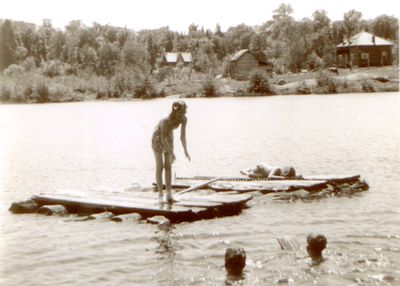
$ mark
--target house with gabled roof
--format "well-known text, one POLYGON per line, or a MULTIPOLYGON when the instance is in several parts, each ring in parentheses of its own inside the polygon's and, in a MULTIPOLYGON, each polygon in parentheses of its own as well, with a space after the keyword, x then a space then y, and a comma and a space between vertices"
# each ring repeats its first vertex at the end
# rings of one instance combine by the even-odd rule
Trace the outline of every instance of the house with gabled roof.
POLYGON ((273 64, 267 60, 266 56, 264 52, 252 52, 247 49, 242 49, 233 55, 230 60, 229 73, 232 78, 239 80, 247 80, 252 70, 257 69, 263 69, 268 73, 272 75, 273 64))
POLYGON ((338 65, 349 67, 355 66, 359 67, 378 66, 390 65, 393 64, 393 52, 394 44, 387 40, 376 36, 370 33, 364 31, 357 34, 340 44, 336 46, 337 61, 338 65))
POLYGON ((190 52, 167 52, 164 56, 164 64, 171 66, 175 66, 179 63, 181 63, 184 65, 189 65, 192 61, 192 56, 190 52))

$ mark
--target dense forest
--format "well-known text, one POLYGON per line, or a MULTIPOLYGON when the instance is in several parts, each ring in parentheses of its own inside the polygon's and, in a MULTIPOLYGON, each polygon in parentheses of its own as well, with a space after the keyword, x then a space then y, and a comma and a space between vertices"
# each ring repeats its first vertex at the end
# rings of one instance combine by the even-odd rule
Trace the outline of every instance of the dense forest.
POLYGON ((297 72, 301 69, 311 69, 330 66, 335 63, 335 45, 358 32, 364 30, 391 41, 398 47, 399 35, 398 19, 394 16, 382 15, 370 20, 363 19, 361 12, 351 10, 344 14, 342 21, 331 21, 325 10, 318 10, 313 13, 311 18, 296 20, 292 17, 293 11, 290 5, 282 4, 273 12, 272 19, 258 26, 248 26, 244 23, 221 32, 221 28, 217 23, 214 31, 206 30, 195 24, 189 25, 187 33, 172 32, 167 26, 152 30, 133 31, 126 28, 94 23, 89 27, 84 25, 78 20, 71 21, 64 29, 55 29, 49 20, 45 19, 41 26, 28 23, 0 19, 0 95, 3 101, 19 102, 29 99, 33 101, 56 101, 57 96, 79 92, 85 93, 92 92, 99 97, 146 97, 161 96, 162 92, 157 90, 157 82, 162 81, 172 73, 171 68, 163 65, 163 57, 166 52, 191 52, 193 60, 186 73, 196 72, 211 75, 223 74, 231 56, 239 50, 264 51, 273 64, 275 73, 297 72))

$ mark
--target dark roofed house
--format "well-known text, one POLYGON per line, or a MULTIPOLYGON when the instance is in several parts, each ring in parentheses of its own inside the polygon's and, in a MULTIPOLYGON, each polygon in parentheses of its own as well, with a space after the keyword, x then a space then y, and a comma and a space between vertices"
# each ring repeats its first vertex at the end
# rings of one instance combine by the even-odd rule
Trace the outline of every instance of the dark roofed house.
POLYGON ((192 56, 190 52, 169 52, 164 55, 164 62, 166 65, 175 66, 179 63, 184 63, 182 64, 187 65, 191 63, 192 61, 192 56))
POLYGON ((348 40, 336 46, 337 62, 339 65, 346 66, 355 66, 362 67, 391 65, 393 62, 392 50, 395 45, 391 42, 367 32, 360 32, 352 37, 348 40))
POLYGON ((230 62, 230 67, 229 72, 231 77, 237 80, 247 80, 252 70, 259 68, 263 69, 271 75, 272 73, 273 64, 267 60, 266 55, 262 52, 250 52, 247 48, 239 51, 231 57, 230 62))

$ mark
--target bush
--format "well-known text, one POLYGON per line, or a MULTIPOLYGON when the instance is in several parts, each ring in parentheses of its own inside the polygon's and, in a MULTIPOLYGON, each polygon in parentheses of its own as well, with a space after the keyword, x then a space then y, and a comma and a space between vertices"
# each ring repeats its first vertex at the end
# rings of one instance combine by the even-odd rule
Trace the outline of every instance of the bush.
POLYGON ((62 84, 56 83, 51 85, 50 86, 48 89, 48 94, 51 99, 52 102, 60 102, 73 101, 73 94, 71 90, 62 84))
POLYGON ((310 89, 305 82, 306 81, 301 81, 301 82, 297 88, 297 94, 301 94, 303 95, 310 94, 312 93, 310 89))
POLYGON ((362 91, 365 92, 369 93, 371 92, 375 92, 376 90, 374 85, 371 81, 365 80, 361 82, 362 91))
POLYGON ((217 92, 217 88, 214 80, 211 76, 207 76, 207 77, 202 86, 203 93, 205 97, 215 97, 218 95, 217 92))
POLYGON ((139 84, 137 84, 134 90, 134 97, 136 98, 140 98, 145 99, 158 97, 165 96, 165 92, 163 91, 159 92, 158 93, 154 83, 148 78, 143 79, 139 84))
POLYGON ((1 85, 0 94, 0 101, 5 102, 7 102, 11 100, 12 94, 12 87, 9 85, 3 84, 1 85))
POLYGON ((19 76, 25 73, 25 68, 19 65, 13 64, 9 65, 4 71, 4 75, 11 77, 14 77, 19 76))
POLYGON ((135 84, 138 80, 138 76, 136 75, 135 71, 131 70, 120 70, 112 77, 111 82, 111 89, 114 97, 119 97, 126 96, 129 92, 130 94, 134 93, 135 89, 135 84))
POLYGON ((36 67, 35 61, 33 57, 29 57, 25 59, 21 64, 24 68, 26 72, 28 72, 33 71, 36 67))
POLYGON ((272 86, 270 82, 268 74, 263 70, 259 69, 254 69, 250 74, 249 78, 250 84, 248 90, 249 92, 253 93, 266 94, 270 94, 268 95, 274 94, 272 86))
POLYGON ((325 94, 330 94, 337 93, 337 85, 338 85, 335 81, 333 77, 329 75, 326 71, 320 71, 319 75, 317 79, 317 83, 318 89, 317 87, 317 92, 325 94))
POLYGON ((43 103, 50 102, 49 91, 47 83, 43 80, 38 80, 40 81, 36 82, 33 88, 33 98, 39 103, 43 103))
POLYGON ((87 83, 87 92, 93 94, 95 94, 97 99, 112 97, 112 93, 110 88, 110 84, 106 77, 99 76, 94 76, 88 80, 87 83))
POLYGON ((63 64, 61 61, 57 60, 50 60, 52 61, 44 62, 42 65, 42 74, 51 78, 54 77, 61 75, 64 73, 63 68, 64 70, 63 64))

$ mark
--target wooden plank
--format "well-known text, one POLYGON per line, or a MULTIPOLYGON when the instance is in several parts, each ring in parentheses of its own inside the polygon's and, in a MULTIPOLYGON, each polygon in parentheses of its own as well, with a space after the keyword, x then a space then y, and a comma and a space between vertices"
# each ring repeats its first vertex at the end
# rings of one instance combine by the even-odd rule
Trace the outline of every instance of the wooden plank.
MULTIPOLYGON (((292 190, 303 189, 310 190, 318 188, 324 188, 328 182, 325 180, 241 180, 239 181, 221 181, 215 182, 209 185, 211 189, 219 191, 236 191, 241 193, 254 191, 271 192, 289 191, 292 190)), ((180 184, 185 185, 183 184, 189 185, 193 184, 193 180, 179 180, 180 184)))
POLYGON ((206 196, 206 198, 201 197, 203 196, 196 196, 195 194, 191 194, 191 196, 187 196, 182 198, 182 200, 199 201, 206 200, 209 202, 211 202, 223 204, 231 204, 244 203, 252 199, 252 196, 247 194, 232 194, 226 195, 219 193, 215 194, 210 194, 206 196))
POLYGON ((137 188, 134 190, 118 192, 114 190, 92 190, 88 191, 76 190, 67 190, 63 189, 37 195, 32 198, 42 204, 61 204, 71 208, 86 209, 84 208, 106 210, 119 213, 136 212, 147 215, 163 215, 169 217, 174 216, 179 219, 184 220, 185 216, 189 217, 193 217, 202 213, 208 214, 209 210, 220 208, 224 206, 231 205, 236 208, 244 204, 253 197, 249 195, 224 195, 212 193, 186 193, 181 195, 180 201, 170 205, 164 204, 160 204, 156 193, 143 188, 137 188))
POLYGON ((33 197, 37 202, 46 201, 54 203, 58 203, 64 205, 70 204, 80 206, 87 206, 105 209, 109 210, 118 208, 131 210, 131 212, 148 210, 149 211, 159 212, 178 213, 183 213, 190 212, 192 208, 185 207, 185 206, 173 205, 168 209, 161 209, 158 203, 149 204, 145 204, 142 202, 136 203, 129 201, 114 200, 110 198, 109 199, 97 198, 82 198, 57 194, 49 194, 45 195, 37 195, 33 197))
MULTIPOLYGON (((114 201, 129 202, 147 205, 147 204, 156 205, 158 204, 158 195, 154 192, 143 191, 131 192, 109 192, 101 190, 93 190, 88 192, 76 190, 57 190, 56 194, 64 194, 62 195, 84 198, 88 197, 93 198, 111 199, 114 201)), ((189 194, 187 193, 180 195, 179 198, 180 205, 185 205, 185 203, 193 205, 191 202, 196 202, 198 205, 200 201, 206 207, 208 202, 210 206, 216 206, 216 203, 222 204, 223 203, 241 203, 253 198, 249 195, 230 194, 212 193, 208 192, 203 193, 199 192, 189 194)))
MULTIPOLYGON (((303 176, 302 180, 297 179, 283 180, 252 179, 245 177, 219 177, 220 179, 216 182, 210 184, 209 188, 218 191, 236 191, 241 193, 254 191, 269 192, 275 192, 292 191, 300 189, 310 190, 311 191, 325 188, 328 183, 339 183, 354 182, 360 179, 360 175, 356 174, 340 175, 330 175, 313 175, 303 176)), ((179 177, 175 179, 174 187, 185 188, 198 184, 203 181, 209 180, 210 176, 196 176, 194 177, 179 177)))
MULTIPOLYGON (((283 181, 288 181, 315 180, 325 180, 330 182, 353 181, 361 178, 359 174, 321 174, 319 175, 303 175, 302 179, 297 178, 293 179, 286 179, 283 181)), ((207 176, 193 176, 191 177, 176 177, 174 184, 179 187, 186 187, 191 184, 195 184, 200 181, 209 180, 215 177, 207 176)), ((251 181, 256 182, 271 181, 264 178, 257 179, 253 179, 245 176, 220 176, 218 181, 251 181)), ((278 179, 277 181, 282 181, 278 179)))
POLYGON ((336 183, 351 182, 356 181, 360 179, 360 175, 356 174, 354 175, 313 175, 303 176, 304 180, 325 180, 329 183, 336 183))
POLYGON ((218 178, 215 178, 208 180, 204 182, 201 182, 186 189, 178 192, 179 193, 175 194, 179 196, 185 193, 197 190, 205 187, 214 182, 218 181, 220 179, 218 178))

